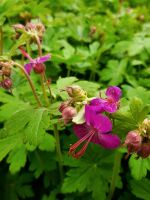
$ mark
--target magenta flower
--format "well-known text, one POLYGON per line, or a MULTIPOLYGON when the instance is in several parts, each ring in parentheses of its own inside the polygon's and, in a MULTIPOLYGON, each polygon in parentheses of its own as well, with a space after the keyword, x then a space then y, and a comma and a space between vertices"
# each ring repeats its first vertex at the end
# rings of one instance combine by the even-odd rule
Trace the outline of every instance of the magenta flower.
POLYGON ((38 57, 34 59, 31 58, 29 54, 28 55, 26 51, 25 53, 25 50, 20 47, 21 48, 19 48, 23 55, 28 58, 30 62, 26 64, 25 65, 25 69, 28 74, 30 74, 32 69, 36 72, 34 73, 38 73, 39 74, 44 72, 45 71, 45 67, 43 63, 46 62, 50 57, 51 59, 51 55, 49 54, 48 54, 44 56, 38 57))
POLYGON ((119 106, 119 102, 121 95, 121 89, 119 87, 115 86, 111 86, 106 90, 106 94, 107 98, 104 99, 100 98, 96 98, 91 101, 90 104, 92 110, 98 113, 105 112, 105 111, 111 113, 116 112, 119 106))
POLYGON ((86 123, 82 124, 75 124, 73 128, 76 135, 79 139, 76 143, 70 146, 69 154, 76 158, 80 158, 85 152, 88 146, 89 142, 92 142, 101 146, 108 149, 112 149, 117 148, 120 144, 120 140, 118 136, 113 134, 111 134, 112 128, 112 124, 110 120, 107 116, 100 114, 98 114, 91 109, 91 106, 87 105, 85 107, 85 119, 86 123), (76 150, 79 146, 79 145, 83 143, 84 141, 85 143, 82 147, 77 153, 76 150))

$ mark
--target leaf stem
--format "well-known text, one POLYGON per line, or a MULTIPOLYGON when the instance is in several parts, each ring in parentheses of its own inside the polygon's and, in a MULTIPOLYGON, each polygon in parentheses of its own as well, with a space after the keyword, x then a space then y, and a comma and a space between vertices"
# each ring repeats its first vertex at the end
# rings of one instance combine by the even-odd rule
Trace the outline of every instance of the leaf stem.
POLYGON ((11 63, 13 64, 19 68, 21 69, 21 70, 24 74, 29 83, 32 90, 34 96, 36 100, 39 107, 43 106, 42 105, 36 93, 35 87, 34 86, 28 74, 22 65, 19 64, 15 62, 11 63))
POLYGON ((0 55, 4 54, 3 53, 3 33, 2 26, 0 26, 0 55))
POLYGON ((114 159, 114 163, 111 182, 110 184, 110 188, 107 200, 111 200, 113 196, 115 190, 117 178, 120 168, 122 154, 121 153, 117 151, 114 159))
POLYGON ((59 166, 60 178, 62 182, 64 177, 63 168, 63 162, 62 155, 61 151, 60 144, 59 132, 58 131, 57 124, 54 124, 54 134, 56 141, 56 148, 58 159, 58 164, 59 166))

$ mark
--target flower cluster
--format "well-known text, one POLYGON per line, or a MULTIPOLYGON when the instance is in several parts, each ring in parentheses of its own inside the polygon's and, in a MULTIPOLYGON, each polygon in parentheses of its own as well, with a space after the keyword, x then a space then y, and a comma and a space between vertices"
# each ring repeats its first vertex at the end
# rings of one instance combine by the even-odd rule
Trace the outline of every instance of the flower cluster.
POLYGON ((12 85, 12 81, 10 75, 11 77, 11 63, 9 62, 0 62, 0 78, 1 78, 0 82, 0 86, 3 87, 3 88, 8 90, 11 89, 12 85))
POLYGON ((42 23, 38 23, 36 24, 29 22, 31 23, 27 23, 25 26, 21 24, 17 24, 13 25, 13 27, 16 33, 15 37, 16 39, 20 38, 21 34, 23 33, 27 33, 30 37, 31 38, 30 42, 32 42, 36 41, 37 37, 39 40, 40 41, 42 41, 43 35, 45 31, 45 28, 43 24, 42 23))
MULTIPOLYGON (((69 150, 69 154, 76 158, 80 158, 85 152, 88 146, 89 142, 91 142, 100 145, 105 148, 109 149, 113 149, 118 147, 120 145, 120 141, 119 137, 115 134, 112 134, 112 123, 108 116, 107 117, 106 113, 112 113, 116 112, 119 107, 119 102, 121 95, 121 89, 115 86, 111 86, 106 90, 106 94, 107 98, 92 98, 92 100, 87 98, 86 93, 80 89, 77 94, 77 87, 68 87, 70 88, 69 92, 67 87, 67 90, 68 94, 71 98, 70 102, 73 103, 73 108, 77 105, 82 102, 83 104, 83 116, 84 120, 82 120, 82 123, 74 123, 73 128, 74 131, 76 135, 79 139, 75 144, 71 145, 69 150), (82 143, 83 145, 79 151, 76 151, 77 149, 82 143), (75 88, 76 90, 73 89, 75 88), (71 94, 76 94, 74 95, 71 94)), ((70 119, 70 120, 66 122, 72 121, 75 122, 74 118, 78 116, 78 111, 76 108, 76 112, 73 113, 73 115, 69 115, 70 119)), ((64 107, 63 112, 68 106, 66 103, 65 107, 63 102, 61 105, 59 110, 64 106, 64 107)), ((62 116, 64 120, 65 124, 67 116, 64 117, 63 113, 62 111, 62 116)), ((70 113, 72 112, 70 108, 70 113)))
POLYGON ((143 158, 150 156, 150 121, 149 119, 145 119, 142 123, 137 130, 129 131, 126 137, 125 144, 127 147, 128 151, 128 155, 130 155, 132 153, 137 153, 137 155, 143 158))

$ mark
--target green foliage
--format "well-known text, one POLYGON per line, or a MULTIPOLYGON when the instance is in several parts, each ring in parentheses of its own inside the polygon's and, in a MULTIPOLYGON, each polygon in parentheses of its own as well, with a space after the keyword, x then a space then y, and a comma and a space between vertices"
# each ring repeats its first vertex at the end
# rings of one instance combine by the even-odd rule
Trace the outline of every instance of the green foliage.
POLYGON ((132 176, 137 180, 139 180, 146 176, 147 174, 147 170, 150 170, 150 160, 149 158, 145 159, 139 158, 137 160, 136 156, 132 155, 130 159, 129 164, 132 176))
POLYGON ((130 181, 132 192, 135 196, 141 199, 148 200, 149 200, 150 196, 149 191, 150 184, 150 180, 145 178, 145 179, 140 180, 142 181, 136 181, 134 180, 130 181))
MULTIPOLYGON (((150 49, 150 13, 149 15, 150 3, 148 0, 139 1, 135 0, 123 1, 115 0, 103 1, 95 0, 91 1, 85 0, 78 0, 74 1, 68 0, 45 0, 41 1, 17 0, 12 1, 8 0, 1 0, 0 7, 0 55, 0 60, 7 60, 9 56, 15 61, 23 65, 28 62, 28 59, 23 59, 18 50, 19 46, 27 47, 28 53, 34 58, 38 57, 37 46, 33 42, 28 34, 24 33, 15 41, 15 32, 10 25, 21 23, 25 25, 28 22, 36 23, 41 22, 47 27, 42 41, 42 49, 43 55, 51 53, 52 57, 46 64, 46 76, 51 79, 50 84, 52 95, 49 105, 45 104, 40 83, 40 76, 32 72, 30 77, 34 84, 36 92, 41 102, 42 106, 38 108, 30 87, 23 75, 17 67, 13 66, 11 78, 13 82, 13 86, 12 91, 6 91, 0 86, 0 159, 1 163, 0 174, 1 178, 0 183, 0 198, 6 200, 32 199, 53 200, 60 199, 69 200, 84 199, 91 200, 106 200, 109 192, 109 188, 112 183, 113 168, 114 162, 114 151, 108 151, 99 147, 100 145, 90 144, 83 158, 79 160, 73 159, 67 156, 67 152, 70 144, 74 144, 77 140, 70 125, 64 127, 60 120, 61 114, 58 110, 59 104, 69 98, 64 88, 71 85, 79 85, 86 91, 89 97, 99 97, 109 85, 115 85, 120 87, 123 92, 123 97, 120 103, 120 108, 116 114, 109 114, 113 122, 113 133, 117 133, 120 136, 122 145, 127 133, 138 128, 145 118, 149 118, 150 114, 150 63, 149 59, 150 49), (61 167, 59 157, 55 155, 58 151, 57 142, 53 135, 54 127, 57 124, 59 131, 60 142, 63 158, 64 180, 60 181, 60 173, 61 167)), ((149 180, 150 158, 142 159, 133 154, 129 159, 123 159, 127 150, 121 146, 119 151, 122 155, 122 161, 113 187, 117 188, 113 198, 121 200, 131 199, 134 200, 140 199, 149 200, 149 180)), ((77 123, 83 123, 83 107, 73 121, 77 123)), ((47 84, 45 84, 48 98, 50 96, 47 84)))
POLYGON ((18 146, 14 148, 11 152, 8 157, 7 162, 10 163, 9 169, 12 174, 17 172, 20 171, 21 167, 24 167, 25 166, 27 153, 26 149, 24 145, 21 145, 19 148, 18 146))

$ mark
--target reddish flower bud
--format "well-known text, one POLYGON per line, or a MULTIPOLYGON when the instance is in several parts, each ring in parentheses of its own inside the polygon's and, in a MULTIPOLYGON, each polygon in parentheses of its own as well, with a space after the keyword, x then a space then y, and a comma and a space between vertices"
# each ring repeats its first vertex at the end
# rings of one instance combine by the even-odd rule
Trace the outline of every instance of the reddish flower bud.
POLYGON ((2 68, 3 75, 8 76, 8 78, 11 74, 11 68, 5 67, 2 68))
POLYGON ((62 112, 62 117, 64 121, 65 125, 66 124, 72 120, 72 119, 77 113, 76 109, 70 106, 66 107, 62 112))
POLYGON ((140 147, 142 142, 142 138, 139 134, 139 132, 135 130, 136 131, 132 131, 128 132, 127 137, 126 135, 125 145, 127 145, 128 151, 129 153, 136 152, 138 151, 140 147))
POLYGON ((20 31, 18 32, 25 30, 25 29, 24 25, 20 24, 14 24, 16 25, 12 25, 12 26, 16 32, 20 31))
POLYGON ((1 86, 5 89, 10 89, 12 87, 12 83, 11 79, 6 79, 1 82, 1 86))
POLYGON ((143 158, 148 158, 146 157, 150 156, 150 140, 146 141, 148 142, 144 142, 141 146, 141 147, 137 153, 137 155, 138 155, 143 158))
POLYGON ((40 74, 44 72, 45 70, 45 66, 41 63, 36 63, 38 64, 34 64, 33 69, 35 73, 40 74))
POLYGON ((62 114, 63 110, 69 106, 69 102, 67 100, 66 102, 62 102, 58 109, 62 114))

